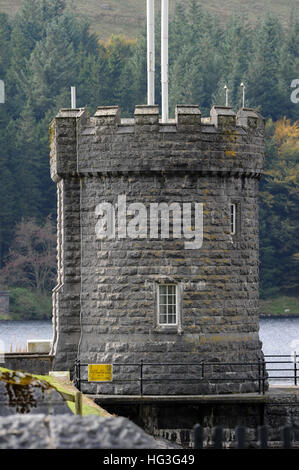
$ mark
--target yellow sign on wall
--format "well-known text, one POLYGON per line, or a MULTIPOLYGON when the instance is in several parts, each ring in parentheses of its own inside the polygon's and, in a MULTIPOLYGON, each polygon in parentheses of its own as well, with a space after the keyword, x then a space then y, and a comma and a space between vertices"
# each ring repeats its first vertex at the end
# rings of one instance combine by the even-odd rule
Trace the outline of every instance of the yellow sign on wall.
POLYGON ((88 381, 91 382, 111 382, 112 380, 112 364, 89 364, 88 367, 88 381))

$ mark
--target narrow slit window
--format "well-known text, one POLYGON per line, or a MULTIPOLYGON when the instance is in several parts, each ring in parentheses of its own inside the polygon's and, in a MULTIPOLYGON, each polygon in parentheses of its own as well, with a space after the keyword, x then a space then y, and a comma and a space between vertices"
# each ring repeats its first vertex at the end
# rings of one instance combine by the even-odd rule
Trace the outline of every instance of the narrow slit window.
POLYGON ((235 235, 236 233, 236 204, 231 204, 230 207, 230 231, 231 235, 235 235))
POLYGON ((159 286, 158 309, 158 321, 160 325, 177 325, 177 286, 174 284, 164 284, 159 286))

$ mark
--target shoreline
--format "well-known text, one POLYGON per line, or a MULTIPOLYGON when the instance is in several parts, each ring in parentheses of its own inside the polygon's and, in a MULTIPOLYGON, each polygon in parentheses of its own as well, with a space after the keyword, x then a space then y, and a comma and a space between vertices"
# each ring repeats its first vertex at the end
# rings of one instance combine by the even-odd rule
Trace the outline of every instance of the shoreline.
POLYGON ((26 319, 27 318, 21 319, 17 319, 17 320, 10 318, 0 318, 0 322, 2 321, 19 322, 38 322, 52 322, 52 318, 46 319, 36 319, 32 318, 26 319))
POLYGON ((289 314, 268 314, 264 313, 259 315, 259 318, 288 318, 286 319, 295 318, 299 318, 299 313, 289 314))

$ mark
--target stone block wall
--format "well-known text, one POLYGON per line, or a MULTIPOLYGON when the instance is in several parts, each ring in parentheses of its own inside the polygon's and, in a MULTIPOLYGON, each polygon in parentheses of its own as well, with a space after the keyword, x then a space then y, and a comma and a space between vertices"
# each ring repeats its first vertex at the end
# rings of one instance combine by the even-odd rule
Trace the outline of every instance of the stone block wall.
POLYGON ((121 119, 119 107, 100 107, 92 118, 85 109, 61 110, 51 125, 51 175, 58 188, 58 283, 53 296, 55 370, 71 369, 77 357, 84 363, 121 363, 125 366, 114 367, 114 381, 107 384, 86 384, 86 391, 101 393, 137 393, 139 389, 138 374, 129 364, 139 364, 140 360, 160 364, 147 373, 156 380, 145 384, 145 393, 164 394, 214 393, 257 390, 257 361, 262 355, 258 331, 258 181, 262 174, 264 158, 264 120, 251 110, 243 109, 236 114, 229 108, 213 107, 210 118, 202 118, 197 106, 176 106, 176 119, 162 125, 159 119, 159 109, 155 106, 136 106, 134 119, 121 119), (117 209, 120 196, 125 196, 127 208, 131 203, 141 203, 147 208, 153 203, 203 204, 203 243, 199 249, 185 249, 185 238, 124 238, 116 228, 115 238, 98 239, 94 230, 99 219, 96 209, 100 203, 107 202, 117 209), (157 285, 169 283, 179 286, 179 325, 160 326, 157 321, 157 285), (181 364, 200 364, 201 361, 255 363, 215 367, 206 371, 206 378, 196 383, 191 379, 199 376, 202 369, 181 364), (237 206, 237 234, 230 234, 230 204, 237 206), (223 382, 212 380, 219 374, 226 378, 223 382), (170 377, 172 382, 160 380, 170 377), (166 365, 176 363, 181 366, 166 365))
POLYGON ((5 353, 4 357, 4 361, 0 366, 10 370, 19 371, 23 371, 29 373, 41 375, 48 375, 50 370, 52 370, 54 362, 54 356, 48 354, 28 353, 5 353))

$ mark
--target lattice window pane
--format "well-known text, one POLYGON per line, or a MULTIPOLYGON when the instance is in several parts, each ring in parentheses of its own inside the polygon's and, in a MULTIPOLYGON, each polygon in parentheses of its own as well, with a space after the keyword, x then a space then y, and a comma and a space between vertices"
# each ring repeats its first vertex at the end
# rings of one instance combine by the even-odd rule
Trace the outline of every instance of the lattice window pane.
POLYGON ((165 284, 159 286, 159 324, 177 324, 177 285, 168 284, 170 285, 165 284))

